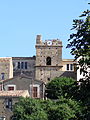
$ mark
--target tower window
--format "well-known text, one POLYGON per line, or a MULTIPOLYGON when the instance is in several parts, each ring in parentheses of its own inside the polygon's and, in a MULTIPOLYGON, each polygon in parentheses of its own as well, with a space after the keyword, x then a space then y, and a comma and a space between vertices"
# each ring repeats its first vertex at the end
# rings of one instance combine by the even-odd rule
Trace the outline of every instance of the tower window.
POLYGON ((51 65, 51 57, 47 57, 46 60, 46 65, 51 65))
POLYGON ((50 81, 50 78, 47 78, 48 81, 50 81))

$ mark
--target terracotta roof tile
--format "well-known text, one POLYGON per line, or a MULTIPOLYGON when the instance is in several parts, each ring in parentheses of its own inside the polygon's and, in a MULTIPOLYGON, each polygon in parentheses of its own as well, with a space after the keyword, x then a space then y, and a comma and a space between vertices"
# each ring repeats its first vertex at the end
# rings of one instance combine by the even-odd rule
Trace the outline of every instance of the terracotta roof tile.
POLYGON ((13 97, 20 97, 20 96, 24 97, 28 96, 29 98, 29 95, 28 90, 17 90, 15 91, 0 91, 0 97, 6 97, 4 96, 13 97))

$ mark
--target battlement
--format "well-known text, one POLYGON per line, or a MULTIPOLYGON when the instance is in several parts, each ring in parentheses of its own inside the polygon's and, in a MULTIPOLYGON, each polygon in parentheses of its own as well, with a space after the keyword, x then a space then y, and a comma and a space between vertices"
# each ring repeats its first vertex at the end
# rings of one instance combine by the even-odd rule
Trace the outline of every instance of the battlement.
POLYGON ((37 35, 36 40, 36 46, 61 46, 62 48, 62 41, 59 39, 47 39, 49 40, 42 41, 41 36, 42 35, 37 35))

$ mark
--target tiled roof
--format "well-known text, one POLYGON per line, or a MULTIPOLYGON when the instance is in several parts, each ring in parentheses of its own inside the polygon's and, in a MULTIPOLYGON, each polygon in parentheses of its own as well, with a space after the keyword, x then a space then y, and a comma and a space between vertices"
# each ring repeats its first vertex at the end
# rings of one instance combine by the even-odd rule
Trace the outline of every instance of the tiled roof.
POLYGON ((28 90, 18 90, 14 91, 0 91, 0 97, 6 97, 4 96, 11 97, 18 97, 22 96, 23 97, 27 97, 25 96, 29 97, 29 95, 28 90))
MULTIPOLYGON (((22 74, 15 76, 12 78, 7 79, 5 80, 1 80, 0 83, 1 84, 11 80, 13 81, 14 78, 17 79, 20 77, 21 78, 26 78, 32 80, 32 77, 29 76, 23 73, 22 74)), ((35 80, 37 79, 33 80, 33 82, 37 81, 41 83, 45 83, 43 81, 39 80, 35 80)))

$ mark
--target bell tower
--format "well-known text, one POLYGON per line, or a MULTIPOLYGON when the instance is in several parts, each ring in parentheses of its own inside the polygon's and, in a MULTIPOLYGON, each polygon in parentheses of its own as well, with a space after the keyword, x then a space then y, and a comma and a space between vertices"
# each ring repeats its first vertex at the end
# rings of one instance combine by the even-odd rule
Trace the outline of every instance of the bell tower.
POLYGON ((52 79, 59 76, 62 66, 62 43, 59 39, 47 40, 46 40, 43 42, 41 38, 41 35, 37 35, 36 40, 36 47, 35 45, 36 49, 36 67, 35 65, 36 69, 35 78, 38 80, 40 80, 46 83, 52 79))

